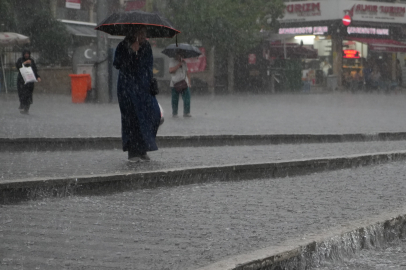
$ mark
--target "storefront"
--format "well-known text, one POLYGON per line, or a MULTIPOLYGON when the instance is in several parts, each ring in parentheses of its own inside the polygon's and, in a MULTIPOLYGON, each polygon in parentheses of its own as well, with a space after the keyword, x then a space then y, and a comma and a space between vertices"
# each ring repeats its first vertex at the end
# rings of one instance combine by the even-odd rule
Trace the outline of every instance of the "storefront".
POLYGON ((303 60, 308 66, 304 69, 316 69, 316 73, 326 76, 332 73, 337 76, 340 87, 349 75, 354 77, 358 74, 362 76, 362 71, 366 62, 381 69, 383 80, 396 80, 397 69, 396 60, 400 60, 401 65, 405 65, 406 44, 400 41, 406 39, 405 23, 406 19, 406 5, 389 3, 342 0, 337 1, 291 2, 286 3, 285 15, 280 21, 279 34, 288 34, 296 36, 283 42, 298 44, 309 49, 315 49, 319 52, 317 61, 310 60, 303 56, 303 60), (342 19, 347 15, 344 23, 342 19))

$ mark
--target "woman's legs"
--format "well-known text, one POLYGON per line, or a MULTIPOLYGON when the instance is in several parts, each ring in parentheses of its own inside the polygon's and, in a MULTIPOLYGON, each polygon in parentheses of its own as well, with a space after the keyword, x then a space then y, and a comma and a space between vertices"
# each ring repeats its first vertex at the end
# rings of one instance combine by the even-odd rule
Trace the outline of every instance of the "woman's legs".
POLYGON ((176 88, 172 88, 172 115, 175 116, 178 114, 178 109, 179 97, 179 93, 174 89, 176 88))
POLYGON ((33 84, 23 84, 25 83, 18 82, 18 94, 20 102, 20 110, 25 113, 28 113, 30 106, 32 103, 33 88, 34 88, 33 84))
POLYGON ((190 90, 188 87, 186 90, 182 92, 182 98, 184 105, 184 109, 183 114, 185 115, 189 115, 190 113, 190 109, 191 95, 190 90))

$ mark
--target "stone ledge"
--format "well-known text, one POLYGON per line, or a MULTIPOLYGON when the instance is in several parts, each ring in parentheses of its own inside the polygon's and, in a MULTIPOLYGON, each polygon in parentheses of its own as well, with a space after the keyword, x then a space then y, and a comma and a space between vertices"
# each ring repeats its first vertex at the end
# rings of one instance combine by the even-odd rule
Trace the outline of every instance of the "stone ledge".
POLYGON ((366 219, 353 222, 331 229, 325 233, 317 235, 305 235, 306 240, 300 239, 295 239, 287 241, 279 246, 266 248, 245 254, 232 257, 198 269, 199 270, 257 270, 268 269, 272 270, 283 269, 306 269, 317 266, 318 263, 326 260, 339 259, 353 256, 362 249, 380 247, 392 241, 403 238, 406 232, 406 207, 366 219))
MULTIPOLYGON (((368 141, 393 141, 406 140, 406 132, 394 132, 392 133, 358 134, 286 134, 264 135, 208 135, 186 136, 158 136, 157 141, 158 145, 163 148, 176 147, 192 147, 225 146, 258 145, 283 144, 325 143, 353 142, 368 141)), ((121 149, 121 137, 71 137, 69 138, 0 138, 0 152, 5 151, 57 151, 94 150, 121 149)))
POLYGON ((7 204, 29 199, 40 199, 46 197, 65 197, 73 195, 95 195, 112 193, 131 190, 185 185, 218 181, 238 181, 255 179, 280 178, 289 176, 302 175, 318 172, 371 165, 406 159, 406 150, 397 152, 389 152, 314 159, 308 159, 252 164, 242 164, 208 167, 200 167, 135 173, 94 175, 88 176, 74 176, 66 178, 37 178, 17 180, 8 180, 0 182, 0 204, 7 204))

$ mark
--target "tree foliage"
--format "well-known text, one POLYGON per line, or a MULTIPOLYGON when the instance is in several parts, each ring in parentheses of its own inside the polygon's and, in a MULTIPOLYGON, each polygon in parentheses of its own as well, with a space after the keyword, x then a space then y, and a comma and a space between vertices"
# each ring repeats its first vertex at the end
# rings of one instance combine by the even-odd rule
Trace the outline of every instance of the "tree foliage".
POLYGON ((180 34, 185 41, 191 42, 194 38, 200 40, 205 44, 221 49, 239 51, 248 49, 257 45, 259 41, 260 37, 259 33, 261 29, 269 28, 266 22, 267 19, 272 19, 272 23, 275 23, 277 18, 281 17, 283 13, 284 5, 282 0, 206 0, 202 1, 186 0, 164 0, 168 6, 165 10, 165 14, 183 34, 180 34))
POLYGON ((13 0, 0 0, 0 31, 6 31, 9 29, 15 29, 16 25, 15 15, 14 17, 13 14, 13 0))
POLYGON ((0 0, 0 15, 3 11, 2 7, 7 8, 6 14, 0 22, 4 21, 3 31, 16 32, 30 37, 31 43, 29 46, 32 50, 40 53, 41 57, 41 62, 45 64, 51 64, 60 63, 66 61, 68 57, 68 50, 70 43, 70 37, 64 25, 53 17, 50 8, 50 2, 55 0, 32 0, 28 1, 24 0, 0 0))

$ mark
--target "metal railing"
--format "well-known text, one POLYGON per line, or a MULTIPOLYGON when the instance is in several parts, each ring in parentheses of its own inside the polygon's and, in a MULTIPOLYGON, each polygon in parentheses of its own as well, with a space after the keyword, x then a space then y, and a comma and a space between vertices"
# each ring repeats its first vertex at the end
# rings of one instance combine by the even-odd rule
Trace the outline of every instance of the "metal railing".
MULTIPOLYGON (((0 67, 1 71, 0 78, 0 93, 4 92, 13 91, 17 91, 17 82, 18 70, 15 65, 17 61, 22 55, 22 49, 18 47, 14 47, 10 46, 11 47, 6 47, 0 48, 0 53, 1 61, 2 65, 0 67)), ((38 59, 38 53, 32 53, 31 55, 33 59, 38 59)))

